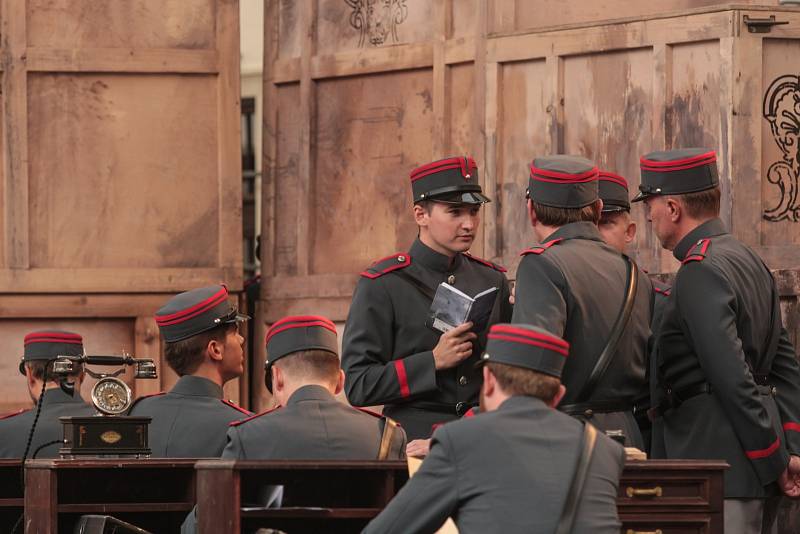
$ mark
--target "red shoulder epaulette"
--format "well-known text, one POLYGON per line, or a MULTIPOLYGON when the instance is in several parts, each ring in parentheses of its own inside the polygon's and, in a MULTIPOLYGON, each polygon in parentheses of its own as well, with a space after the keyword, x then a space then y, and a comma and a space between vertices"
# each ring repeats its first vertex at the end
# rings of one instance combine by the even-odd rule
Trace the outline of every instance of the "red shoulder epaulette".
POLYGON ((534 246, 521 252, 520 255, 523 256, 529 254, 534 254, 539 255, 541 254, 554 245, 562 241, 563 241, 562 237, 534 246))
POLYGON ((682 265, 692 261, 702 261, 706 258, 706 254, 709 247, 711 243, 711 239, 706 238, 699 240, 695 246, 690 250, 686 257, 682 261, 682 265))
POLYGON ((374 279, 393 271, 404 268, 411 264, 411 257, 406 253, 397 253, 376 261, 368 268, 359 274, 364 277, 374 279))
POLYGON ((364 408, 352 406, 354 408, 359 411, 377 418, 381 418, 385 417, 383 415, 373 411, 364 408))
POLYGON ((220 399, 223 403, 249 416, 253 416, 253 413, 240 407, 231 401, 224 399, 220 399))
POLYGON ((10 418, 15 416, 20 415, 30 410, 28 409, 19 409, 18 411, 9 413, 2 415, 0 415, 0 420, 10 418))
POLYGON ((276 406, 265 411, 251 416, 247 418, 229 423, 229 427, 235 427, 247 422, 253 420, 262 416, 278 410, 282 406, 276 406))
POLYGON ((476 262, 484 265, 498 271, 504 273, 508 270, 501 266, 487 260, 477 257, 467 252, 463 254, 468 258, 476 262))

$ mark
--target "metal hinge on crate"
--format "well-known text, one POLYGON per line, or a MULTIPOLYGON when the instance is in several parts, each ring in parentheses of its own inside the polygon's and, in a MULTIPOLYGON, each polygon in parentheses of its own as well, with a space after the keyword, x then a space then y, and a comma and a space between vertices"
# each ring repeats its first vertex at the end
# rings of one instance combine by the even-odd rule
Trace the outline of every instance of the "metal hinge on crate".
POLYGON ((773 26, 789 24, 789 21, 776 21, 775 15, 772 15, 768 18, 751 18, 747 15, 744 15, 743 20, 744 24, 747 25, 749 33, 770 33, 773 26))

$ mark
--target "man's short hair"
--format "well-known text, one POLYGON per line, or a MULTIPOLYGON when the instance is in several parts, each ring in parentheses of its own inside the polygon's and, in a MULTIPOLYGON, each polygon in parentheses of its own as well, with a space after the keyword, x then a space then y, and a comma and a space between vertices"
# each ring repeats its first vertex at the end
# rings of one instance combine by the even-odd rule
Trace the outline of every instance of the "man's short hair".
POLYGON ((627 216, 630 217, 630 212, 626 210, 618 210, 612 211, 602 212, 600 218, 599 222, 600 224, 611 221, 615 221, 620 218, 627 216))
POLYGON ((591 222, 595 224, 599 222, 601 211, 599 202, 595 202, 581 208, 563 208, 548 206, 537 202, 531 198, 533 210, 535 211, 537 219, 545 226, 563 226, 570 223, 577 222, 591 222))
POLYGON ((552 402, 559 390, 561 383, 560 379, 537 371, 516 366, 495 362, 487 362, 488 370, 494 375, 501 389, 509 395, 514 396, 522 395, 536 397, 547 403, 552 402))
POLYGON ((695 219, 713 218, 719 216, 721 193, 719 186, 710 189, 698 192, 676 195, 680 200, 686 211, 687 215, 695 219))
POLYGON ((290 377, 298 381, 305 380, 328 383, 335 385, 338 381, 340 369, 340 361, 338 355, 325 350, 311 349, 296 352, 280 358, 274 364, 290 377))
POLYGON ((25 362, 25 366, 29 368, 31 371, 32 376, 38 380, 46 380, 47 382, 51 382, 61 378, 75 379, 78 378, 83 371, 83 363, 73 363, 74 367, 74 371, 68 375, 57 374, 53 373, 53 361, 47 368, 47 372, 45 377, 45 367, 47 364, 47 360, 30 360, 25 362))
POLYGON ((205 351, 211 340, 223 343, 229 332, 237 330, 236 324, 224 324, 215 328, 180 341, 165 343, 164 353, 168 365, 180 376, 192 374, 200 367, 205 357, 205 351))

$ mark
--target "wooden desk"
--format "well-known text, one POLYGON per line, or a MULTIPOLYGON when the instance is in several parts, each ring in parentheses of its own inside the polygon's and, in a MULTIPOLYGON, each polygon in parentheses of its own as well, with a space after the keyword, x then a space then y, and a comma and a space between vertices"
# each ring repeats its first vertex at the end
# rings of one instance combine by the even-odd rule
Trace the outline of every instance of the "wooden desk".
POLYGON ((359 532, 373 517, 377 515, 408 480, 407 464, 403 461, 382 462, 326 461, 243 461, 206 460, 196 462, 199 533, 239 534, 243 528, 269 527, 286 530, 293 534, 309 532, 344 533, 359 532), (258 489, 268 485, 284 485, 284 496, 281 508, 242 510, 243 503, 255 503, 258 489))
POLYGON ((620 481, 618 501, 619 516, 623 524, 622 534, 631 534, 642 532, 669 534, 722 534, 724 494, 723 477, 728 464, 721 461, 675 460, 627 461, 620 481))
POLYGON ((0 503, 0 532, 10 532, 23 511, 24 498, 23 493, 21 475, 22 477, 22 466, 21 461, 10 459, 0 459, 0 503))
POLYGON ((81 515, 91 513, 108 514, 154 532, 169 534, 179 532, 181 523, 195 504, 194 482, 195 478, 194 459, 162 459, 142 460, 97 459, 93 460, 33 460, 26 462, 25 520, 27 527, 26 534, 55 534, 72 532, 76 521, 81 515))

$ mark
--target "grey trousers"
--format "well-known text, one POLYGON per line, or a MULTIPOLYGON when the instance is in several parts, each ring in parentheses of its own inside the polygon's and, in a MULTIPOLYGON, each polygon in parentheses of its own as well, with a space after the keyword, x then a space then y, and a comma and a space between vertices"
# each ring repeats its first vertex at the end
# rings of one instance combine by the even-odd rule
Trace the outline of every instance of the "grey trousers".
POLYGON ((774 497, 765 499, 724 499, 724 533, 729 534, 777 534, 777 524, 776 519, 781 497, 774 497))

